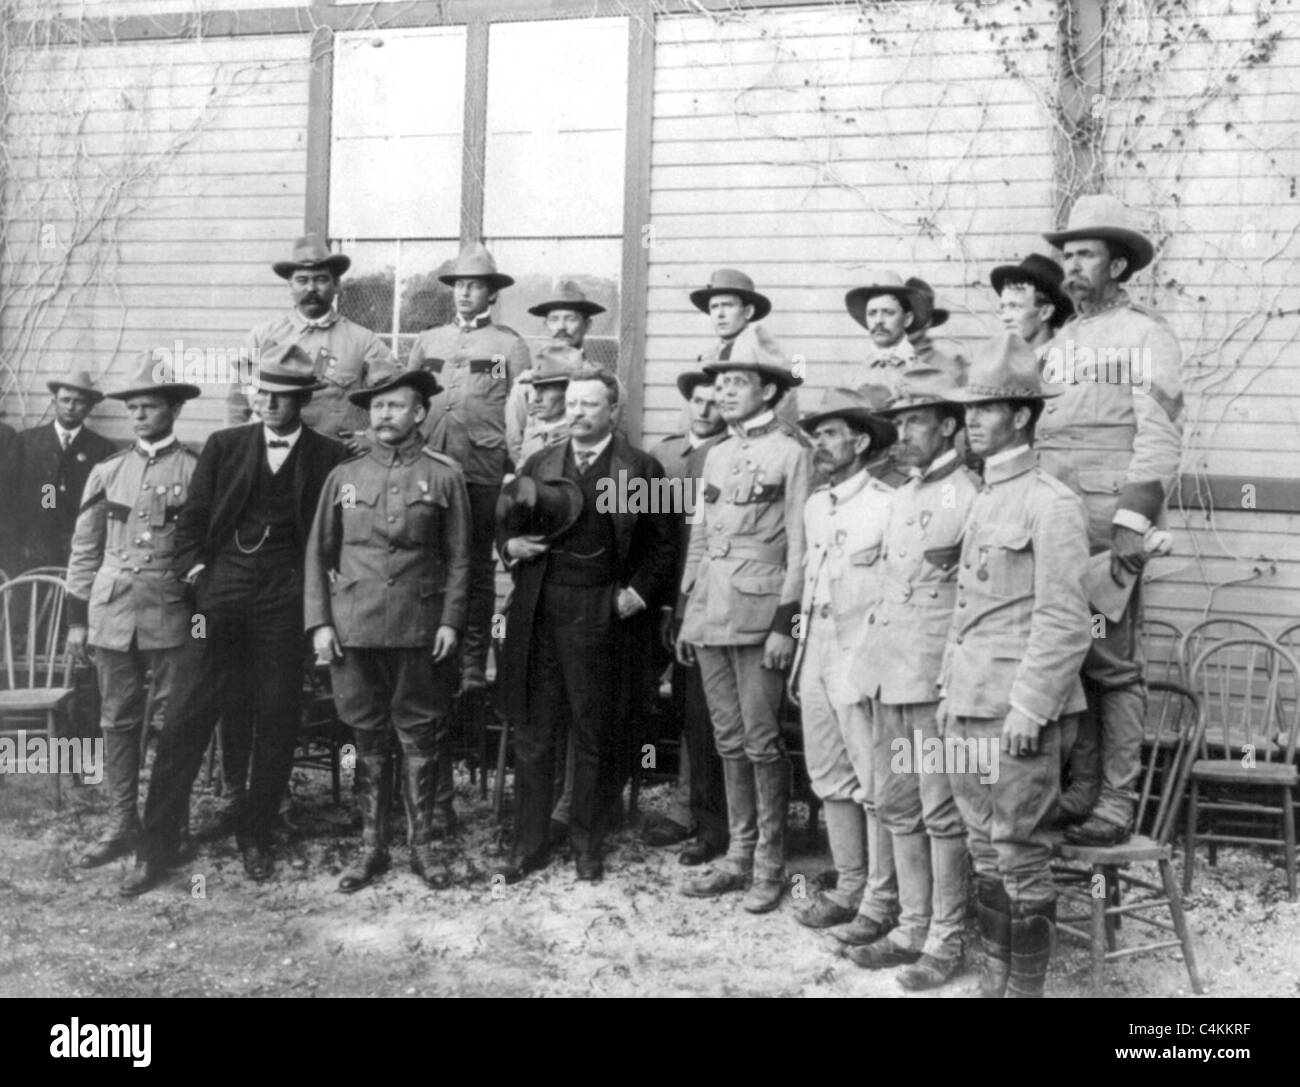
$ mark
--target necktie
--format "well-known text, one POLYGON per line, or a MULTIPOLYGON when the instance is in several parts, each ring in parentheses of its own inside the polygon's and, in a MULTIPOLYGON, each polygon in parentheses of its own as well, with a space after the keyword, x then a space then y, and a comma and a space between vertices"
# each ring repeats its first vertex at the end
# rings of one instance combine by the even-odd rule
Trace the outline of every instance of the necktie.
POLYGON ((580 474, 585 475, 596 457, 593 451, 576 451, 577 464, 580 474))
POLYGON ((268 447, 274 449, 278 448, 289 449, 290 443, 286 440, 268 440, 268 447))
POLYGON ((68 433, 60 430, 59 435, 62 450, 66 451, 69 445, 70 437, 68 433))

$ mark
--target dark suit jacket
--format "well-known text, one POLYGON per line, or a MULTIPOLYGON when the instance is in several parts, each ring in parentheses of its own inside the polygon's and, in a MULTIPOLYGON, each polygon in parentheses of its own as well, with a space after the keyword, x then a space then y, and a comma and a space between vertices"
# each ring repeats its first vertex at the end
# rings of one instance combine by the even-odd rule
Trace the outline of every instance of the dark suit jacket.
MULTIPOLYGON (((14 473, 13 511, 25 569, 43 565, 67 565, 72 536, 86 482, 93 467, 116 451, 115 443, 84 425, 66 451, 62 449, 52 422, 19 433, 14 441, 11 460, 14 473), (52 484, 53 506, 44 488, 52 484)), ((23 571, 9 571, 12 577, 23 571)))
MULTIPOLYGON (((620 624, 620 693, 629 713, 637 710, 644 678, 638 674, 637 663, 650 661, 659 605, 674 599, 678 544, 677 519, 670 513, 631 513, 617 510, 609 514, 613 522, 618 586, 633 588, 647 604, 646 610, 620 624)), ((513 569, 515 583, 507 624, 507 639, 503 655, 502 710, 516 721, 527 719, 527 672, 535 617, 546 567, 545 558, 519 563, 513 569)), ((623 471, 628 479, 656 480, 665 476, 660 463, 616 433, 612 442, 610 476, 617 483, 623 471)), ((539 479, 562 479, 570 445, 568 441, 539 451, 524 464, 519 474, 539 479)), ((507 536, 498 530, 498 548, 503 555, 507 536)))
MULTIPOLYGON (((217 431, 208 438, 191 479, 188 497, 178 516, 176 535, 176 573, 181 578, 196 564, 211 565, 219 551, 229 542, 249 499, 265 453, 263 424, 255 423, 217 431)), ((295 525, 299 547, 304 553, 320 492, 331 469, 348 455, 344 445, 304 426, 298 441, 294 465, 295 525)))

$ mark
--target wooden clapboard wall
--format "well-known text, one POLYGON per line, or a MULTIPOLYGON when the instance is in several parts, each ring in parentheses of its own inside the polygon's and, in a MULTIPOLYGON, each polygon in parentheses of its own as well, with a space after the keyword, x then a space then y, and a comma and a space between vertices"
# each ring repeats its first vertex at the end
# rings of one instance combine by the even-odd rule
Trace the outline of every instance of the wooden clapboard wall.
MULTIPOLYGON (((236 352, 251 326, 289 305, 288 291, 268 265, 285 254, 303 223, 308 111, 309 37, 293 35, 44 48, 27 57, 11 94, 10 176, 4 190, 4 202, 14 216, 4 270, 6 305, 0 315, 0 339, 9 358, 20 349, 21 368, 0 376, 11 425, 32 425, 49 408, 45 380, 74 366, 92 371, 110 389, 133 370, 143 352, 161 347, 236 352), (33 302, 48 292, 75 232, 86 232, 100 207, 115 209, 86 246, 74 247, 65 278, 34 328, 22 325, 32 320, 33 302), (87 181, 80 212, 69 203, 63 179, 72 171, 87 181), (109 204, 115 185, 123 196, 109 204)), ((207 389, 203 398, 188 406, 179 428, 183 440, 198 442, 225 419, 221 393, 207 389)), ((129 437, 123 408, 110 401, 96 409, 93 425, 115 438, 129 437)))

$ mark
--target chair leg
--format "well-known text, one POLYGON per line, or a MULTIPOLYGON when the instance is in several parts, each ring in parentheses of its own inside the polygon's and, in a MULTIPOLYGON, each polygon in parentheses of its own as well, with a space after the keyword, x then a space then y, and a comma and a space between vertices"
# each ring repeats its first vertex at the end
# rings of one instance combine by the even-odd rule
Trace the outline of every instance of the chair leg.
POLYGON ((1191 894, 1195 863, 1196 831, 1198 816, 1199 785, 1194 779, 1190 784, 1186 816, 1183 885, 1183 894, 1191 894))
POLYGON ((504 802, 504 783, 507 759, 507 747, 510 735, 510 723, 508 717, 503 715, 501 732, 497 756, 496 776, 493 787, 493 808, 496 821, 500 824, 504 802))
MULTIPOLYGON (((1120 882, 1118 878, 1118 870, 1113 867, 1104 868, 1107 892, 1106 899, 1107 910, 1120 906, 1120 882)), ((1107 951, 1112 952, 1117 949, 1117 942, 1116 933, 1121 923, 1121 916, 1106 912, 1106 937, 1107 951)))
POLYGON ((1200 994, 1204 991, 1199 975, 1192 943, 1171 863, 1167 860, 1160 860, 1159 865, 1160 874, 1175 930, 1180 942, 1185 964, 1194 993, 1200 994))
POLYGON ((1296 862, 1296 834, 1293 799, 1290 787, 1285 786, 1281 788, 1282 800, 1282 814, 1284 838, 1286 876, 1289 900, 1295 902, 1297 895, 1296 862))
MULTIPOLYGON (((1092 996, 1101 997, 1104 983, 1104 966, 1106 949, 1112 938, 1108 930, 1108 919, 1106 913, 1109 890, 1101 896, 1089 895, 1091 911, 1091 938, 1090 943, 1092 996)), ((1106 874, 1097 867, 1093 867, 1093 876, 1101 875, 1104 880, 1106 874)))

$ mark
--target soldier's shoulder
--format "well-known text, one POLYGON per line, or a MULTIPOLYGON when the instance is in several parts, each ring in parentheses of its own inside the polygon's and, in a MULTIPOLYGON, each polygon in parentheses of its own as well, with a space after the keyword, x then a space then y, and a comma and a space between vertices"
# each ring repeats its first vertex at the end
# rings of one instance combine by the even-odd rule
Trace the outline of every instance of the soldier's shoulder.
POLYGON ((421 451, 424 456, 445 467, 457 474, 463 474, 463 469, 460 463, 453 458, 446 454, 432 449, 427 446, 423 446, 421 451))
POLYGON ((1041 467, 1035 467, 1033 477, 1040 488, 1048 492, 1052 498, 1064 498, 1078 501, 1078 496, 1070 487, 1041 467))
POLYGON ((114 451, 100 461, 95 467, 107 466, 115 462, 123 460, 131 451, 131 446, 114 451))

